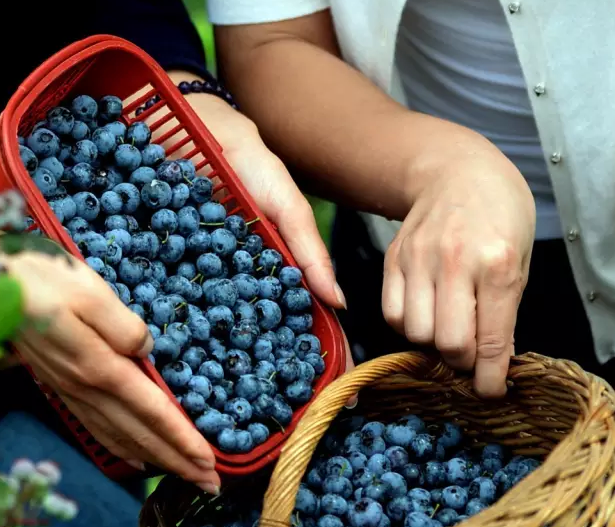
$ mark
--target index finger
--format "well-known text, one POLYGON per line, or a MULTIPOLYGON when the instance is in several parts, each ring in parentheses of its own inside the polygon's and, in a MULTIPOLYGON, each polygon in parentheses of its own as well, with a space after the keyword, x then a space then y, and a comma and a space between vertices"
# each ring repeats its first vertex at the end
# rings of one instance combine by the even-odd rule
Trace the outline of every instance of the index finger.
POLYGON ((514 331, 521 290, 520 285, 521 281, 516 277, 516 271, 512 270, 508 273, 496 274, 490 272, 479 281, 476 295, 477 305, 476 355, 474 385, 476 393, 482 397, 491 398, 500 397, 506 394, 506 379, 511 355, 514 355, 514 331))

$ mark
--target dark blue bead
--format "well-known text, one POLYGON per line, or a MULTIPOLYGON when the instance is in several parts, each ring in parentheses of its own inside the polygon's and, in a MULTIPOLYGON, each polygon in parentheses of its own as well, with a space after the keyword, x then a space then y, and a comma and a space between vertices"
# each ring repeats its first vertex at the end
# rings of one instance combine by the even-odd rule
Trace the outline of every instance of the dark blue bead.
POLYGON ((145 108, 143 107, 138 107, 135 113, 136 117, 137 116, 141 115, 145 110, 145 108))
POLYGON ((201 81, 195 80, 191 82, 190 87, 191 91, 194 93, 199 93, 203 91, 203 84, 201 81))
POLYGON ((183 94, 187 94, 191 92, 191 84, 186 81, 183 81, 179 83, 178 87, 181 93, 183 94))

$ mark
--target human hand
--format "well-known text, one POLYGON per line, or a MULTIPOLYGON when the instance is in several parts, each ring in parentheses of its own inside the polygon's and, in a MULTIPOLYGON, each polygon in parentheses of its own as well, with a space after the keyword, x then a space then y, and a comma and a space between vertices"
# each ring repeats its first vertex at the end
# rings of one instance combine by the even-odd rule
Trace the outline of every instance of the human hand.
MULTIPOLYGON (((187 100, 223 148, 225 156, 260 209, 278 228, 280 233, 303 272, 312 291, 329 306, 336 308, 345 308, 345 298, 336 281, 330 257, 318 230, 311 207, 280 160, 265 146, 253 122, 214 95, 199 93, 186 95, 187 100)), ((194 80, 199 78, 186 72, 170 72, 169 76, 175 83, 194 80)), ((190 148, 174 154, 180 156, 190 148)))
POLYGON ((83 262, 70 258, 25 252, 14 256, 0 255, 0 264, 20 282, 24 296, 25 312, 28 318, 45 321, 45 328, 24 328, 15 344, 22 357, 32 368, 40 381, 51 387, 95 438, 112 453, 141 469, 145 461, 154 464, 194 482, 208 492, 216 494, 221 482, 214 469, 214 455, 207 442, 163 392, 144 374, 132 359, 136 357, 146 358, 154 345, 147 327, 138 316, 124 306, 102 279, 83 262))
POLYGON ((414 343, 435 344, 448 364, 457 369, 474 370, 474 386, 478 394, 484 397, 502 396, 506 391, 506 378, 510 356, 514 354, 514 330, 518 305, 526 283, 535 229, 535 210, 533 198, 524 179, 514 166, 501 153, 489 151, 484 154, 449 158, 442 154, 442 161, 421 167, 423 179, 429 182, 420 193, 386 255, 383 291, 383 312, 388 322, 414 343))

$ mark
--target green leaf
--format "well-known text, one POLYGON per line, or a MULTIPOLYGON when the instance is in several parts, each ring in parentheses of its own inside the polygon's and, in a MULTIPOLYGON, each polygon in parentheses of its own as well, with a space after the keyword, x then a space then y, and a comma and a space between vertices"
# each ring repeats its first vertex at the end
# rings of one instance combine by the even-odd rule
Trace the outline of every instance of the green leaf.
POLYGON ((2 274, 0 278, 0 342, 4 342, 11 339, 24 321, 24 300, 21 286, 18 281, 6 274, 2 274))

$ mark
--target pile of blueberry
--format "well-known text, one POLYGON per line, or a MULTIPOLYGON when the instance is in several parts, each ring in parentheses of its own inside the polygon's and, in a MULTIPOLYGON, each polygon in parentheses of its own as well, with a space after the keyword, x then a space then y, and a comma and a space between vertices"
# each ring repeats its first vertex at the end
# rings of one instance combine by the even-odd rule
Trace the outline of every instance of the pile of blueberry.
POLYGON ((314 457, 296 498, 295 523, 304 527, 387 527, 391 525, 407 527, 446 527, 454 525, 476 514, 494 503, 513 486, 540 465, 535 459, 518 456, 510 458, 501 446, 493 444, 485 446, 478 454, 464 447, 461 429, 456 424, 446 423, 442 426, 427 426, 419 417, 412 415, 393 423, 365 422, 360 418, 349 419, 342 434, 329 433, 320 446, 320 452, 314 457))
POLYGON ((150 141, 152 133, 146 123, 136 122, 127 127, 121 120, 123 102, 116 96, 106 96, 98 101, 81 94, 66 106, 52 108, 27 138, 19 138, 21 158, 31 177, 90 265, 128 307, 146 321, 156 342, 150 358, 200 432, 228 453, 246 453, 267 440, 271 432, 282 429, 291 422, 293 410, 311 400, 314 382, 326 369, 319 339, 312 333, 311 294, 301 286, 301 270, 284 265, 279 251, 264 247, 261 236, 249 232, 249 226, 259 218, 248 221, 238 215, 228 215, 223 205, 212 199, 213 185, 209 178, 197 175, 191 160, 166 160, 164 148, 150 141))

